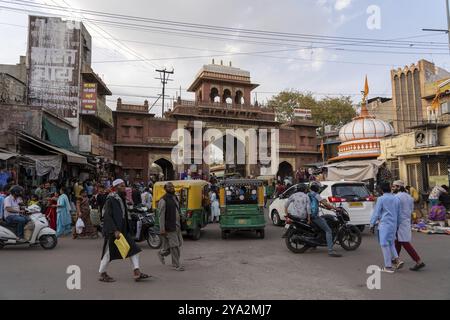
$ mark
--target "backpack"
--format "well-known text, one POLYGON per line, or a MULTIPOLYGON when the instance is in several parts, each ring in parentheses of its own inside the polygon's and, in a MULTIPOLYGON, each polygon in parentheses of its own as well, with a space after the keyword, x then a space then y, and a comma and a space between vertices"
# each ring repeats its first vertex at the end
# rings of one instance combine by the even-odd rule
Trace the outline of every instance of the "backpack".
POLYGON ((311 213, 313 216, 317 216, 319 212, 319 203, 316 197, 311 192, 309 193, 308 194, 311 204, 311 213))

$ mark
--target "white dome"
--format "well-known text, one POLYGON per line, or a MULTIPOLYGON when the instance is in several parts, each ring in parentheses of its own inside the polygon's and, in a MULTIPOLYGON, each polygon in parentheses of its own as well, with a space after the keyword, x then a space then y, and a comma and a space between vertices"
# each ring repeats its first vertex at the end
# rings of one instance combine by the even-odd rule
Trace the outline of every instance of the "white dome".
POLYGON ((389 124, 387 122, 370 117, 362 117, 352 121, 341 128, 339 135, 341 142, 363 139, 374 139, 386 137, 394 134, 394 128, 389 124))

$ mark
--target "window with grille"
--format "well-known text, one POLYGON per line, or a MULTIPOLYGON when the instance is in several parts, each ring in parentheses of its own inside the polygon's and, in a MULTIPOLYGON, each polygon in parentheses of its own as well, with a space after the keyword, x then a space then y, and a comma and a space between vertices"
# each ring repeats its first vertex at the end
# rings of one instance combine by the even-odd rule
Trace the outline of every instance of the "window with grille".
POLYGON ((423 177, 422 172, 422 167, 420 163, 417 163, 413 164, 408 164, 407 167, 408 181, 408 185, 412 186, 413 187, 420 192, 424 191, 422 177, 423 177))
POLYGON ((447 159, 443 158, 444 159, 434 159, 426 163, 426 166, 428 174, 428 186, 430 189, 437 185, 448 185, 449 178, 448 167, 447 159))
POLYGON ((399 170, 399 161, 397 160, 392 160, 394 161, 389 161, 387 165, 388 165, 389 171, 390 171, 392 175, 392 179, 395 181, 400 179, 399 170))

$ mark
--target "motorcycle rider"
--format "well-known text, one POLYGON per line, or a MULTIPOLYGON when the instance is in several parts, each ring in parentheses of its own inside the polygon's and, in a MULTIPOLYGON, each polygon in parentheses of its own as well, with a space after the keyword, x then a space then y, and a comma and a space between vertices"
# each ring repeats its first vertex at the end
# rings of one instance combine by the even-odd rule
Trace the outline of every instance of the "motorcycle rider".
POLYGON ((26 241, 24 238, 24 228, 26 224, 30 221, 29 217, 28 217, 23 214, 24 212, 20 207, 22 200, 21 198, 24 190, 21 186, 15 185, 10 190, 10 195, 5 198, 3 206, 4 206, 4 217, 7 224, 12 226, 16 224, 16 231, 17 241, 26 241))
POLYGON ((308 219, 311 214, 311 203, 309 198, 307 194, 307 189, 306 185, 302 184, 297 187, 297 192, 290 196, 288 200, 285 204, 285 213, 287 216, 289 206, 293 203, 293 209, 290 214, 294 216, 298 217, 302 219, 308 219))
POLYGON ((341 257, 342 255, 335 252, 333 248, 334 243, 333 242, 332 230, 328 225, 325 219, 319 216, 319 206, 321 205, 327 209, 335 211, 335 208, 332 206, 324 199, 319 194, 321 186, 320 182, 313 182, 310 187, 310 192, 308 195, 311 202, 311 213, 308 217, 308 222, 309 224, 313 223, 325 232, 328 250, 328 255, 331 257, 341 257))

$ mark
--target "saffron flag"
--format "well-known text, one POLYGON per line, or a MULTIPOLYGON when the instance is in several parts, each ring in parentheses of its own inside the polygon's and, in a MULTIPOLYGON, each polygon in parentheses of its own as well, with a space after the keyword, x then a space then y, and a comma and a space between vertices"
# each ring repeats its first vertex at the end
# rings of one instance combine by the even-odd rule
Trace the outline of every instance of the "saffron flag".
POLYGON ((368 79, 366 75, 365 83, 364 94, 364 98, 367 98, 369 94, 370 90, 369 92, 369 88, 368 79))

